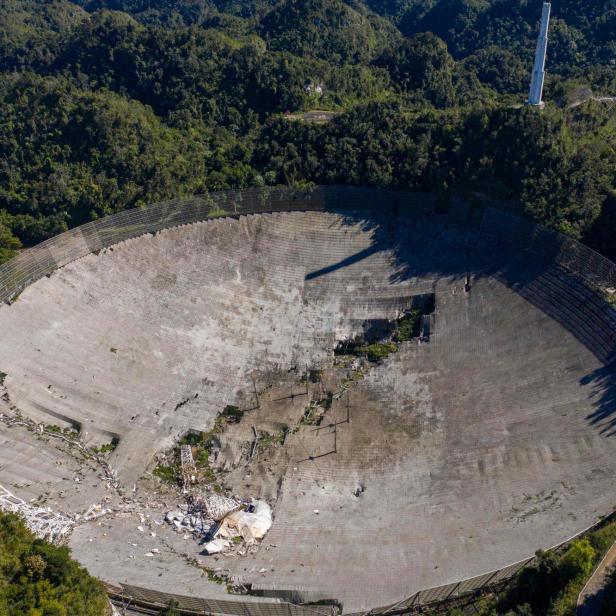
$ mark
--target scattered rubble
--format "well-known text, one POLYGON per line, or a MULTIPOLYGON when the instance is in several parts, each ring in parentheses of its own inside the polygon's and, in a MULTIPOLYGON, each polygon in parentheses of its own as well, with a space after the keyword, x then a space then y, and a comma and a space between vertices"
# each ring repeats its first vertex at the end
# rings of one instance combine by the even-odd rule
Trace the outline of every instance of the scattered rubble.
MULTIPOLYGON (((32 432, 52 438, 60 440, 72 447, 76 447, 86 458, 94 460, 101 468, 104 480, 115 490, 119 490, 119 483, 116 472, 108 463, 101 454, 94 449, 85 445, 80 439, 78 433, 72 430, 61 431, 56 427, 51 427, 22 416, 18 409, 12 406, 11 407, 12 414, 0 412, 0 420, 9 427, 14 426, 21 426, 32 432)), ((8 394, 4 389, 3 400, 8 402, 8 394)))
POLYGON ((44 508, 33 506, 12 494, 9 490, 0 485, 0 509, 6 511, 19 514, 23 519, 27 527, 38 537, 52 542, 59 543, 68 537, 74 525, 74 521, 65 515, 53 512, 50 508, 44 508))
POLYGON ((77 514, 75 517, 75 521, 82 521, 87 522, 92 521, 109 514, 113 512, 111 509, 103 507, 102 505, 92 504, 85 513, 86 514, 81 515, 77 514))
POLYGON ((252 499, 249 504, 244 504, 237 500, 214 493, 206 493, 203 497, 192 499, 189 504, 181 505, 175 510, 168 511, 164 519, 179 532, 184 533, 189 532, 210 539, 205 545, 205 553, 210 554, 227 552, 239 537, 240 542, 251 546, 264 537, 272 525, 272 512, 270 506, 263 501, 252 499))

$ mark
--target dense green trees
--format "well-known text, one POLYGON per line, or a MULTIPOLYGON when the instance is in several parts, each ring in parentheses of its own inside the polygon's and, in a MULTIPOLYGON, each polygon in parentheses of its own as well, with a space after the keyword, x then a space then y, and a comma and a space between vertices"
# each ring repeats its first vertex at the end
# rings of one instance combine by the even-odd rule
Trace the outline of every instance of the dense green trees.
MULTIPOLYGON (((474 604, 473 611, 477 616, 571 616, 575 614, 579 594, 591 573, 613 543, 616 536, 616 523, 612 520, 596 530, 590 532, 584 538, 575 540, 562 552, 538 552, 535 561, 524 569, 497 595, 488 594, 474 604)), ((603 606, 605 616, 612 616, 615 603, 612 599, 613 589, 616 589, 616 574, 605 594, 606 600, 603 606)), ((461 610, 454 609, 447 612, 447 616, 464 616, 461 610)))
POLYGON ((88 13, 67 0, 56 0, 48 2, 38 2, 34 0, 1 0, 0 7, 2 18, 0 22, 0 70, 19 70, 31 65, 44 66, 53 60, 61 47, 64 38, 81 25, 88 20, 88 13))
POLYGON ((21 247, 21 243, 18 238, 15 237, 12 232, 10 226, 9 218, 5 212, 0 211, 0 263, 9 259, 17 254, 17 250, 21 247))
POLYGON ((429 101, 437 107, 449 106, 455 103, 454 82, 455 64, 447 49, 446 43, 429 32, 405 39, 400 45, 384 54, 381 61, 388 71, 396 85, 405 90, 412 92, 419 92, 429 101))
POLYGON ((5 616, 106 616, 111 613, 105 590, 101 583, 90 577, 86 571, 70 558, 69 550, 65 547, 56 547, 35 538, 15 515, 0 513, 0 615, 5 616))
POLYGON ((191 137, 190 131, 182 131, 162 124, 150 109, 107 92, 90 92, 77 89, 62 79, 46 79, 35 76, 9 77, 0 91, 1 106, 0 139, 0 205, 13 229, 26 243, 33 243, 66 228, 126 207, 174 195, 181 191, 193 192, 204 190, 202 168, 209 151, 202 135, 191 137))
POLYGON ((599 229, 596 222, 613 210, 616 126, 610 112, 599 104, 571 110, 485 107, 469 110, 406 110, 397 102, 375 103, 357 107, 324 126, 293 121, 274 115, 263 123, 237 112, 236 124, 214 128, 199 120, 182 120, 175 127, 163 122, 148 108, 108 91, 90 92, 77 88, 64 78, 42 78, 32 75, 10 78, 0 95, 0 205, 5 212, 0 222, 3 256, 19 246, 15 236, 27 245, 92 218, 154 200, 208 190, 278 183, 346 183, 432 191, 466 187, 474 183, 498 191, 500 196, 516 197, 529 215, 576 237, 592 236, 607 253, 614 239, 599 229))
MULTIPOLYGON (((540 4, 527 0, 408 0, 406 12, 393 12, 402 32, 408 35, 425 31, 430 31, 443 38, 456 58, 460 58, 493 44, 527 59, 533 53, 540 8, 540 4)), ((616 14, 616 2, 612 0, 597 0, 591 3, 580 2, 576 0, 561 0, 553 5, 552 38, 550 48, 550 60, 551 68, 563 74, 575 73, 585 66, 599 62, 605 64, 614 59, 615 47, 613 37, 616 14)), ((381 2, 381 12, 387 12, 386 2, 381 2)))
POLYGON ((562 556, 552 552, 548 553, 540 553, 536 562, 523 570, 519 577, 499 603, 498 612, 532 616, 555 616, 559 613, 555 607, 555 600, 571 581, 576 579, 585 580, 591 572, 596 559, 596 550, 588 539, 581 539, 573 542, 562 556))
POLYGON ((613 171, 616 166, 614 121, 609 111, 598 106, 575 111, 546 110, 543 114, 529 108, 487 108, 464 111, 405 113, 397 104, 375 104, 347 113, 325 127, 298 125, 291 127, 282 119, 272 120, 265 128, 257 145, 254 163, 275 174, 278 182, 295 182, 308 178, 319 183, 353 183, 425 190, 435 190, 474 183, 502 189, 504 195, 515 195, 521 202, 527 213, 545 223, 582 238, 600 214, 613 185, 613 171))
POLYGON ((260 31, 272 49, 289 51, 302 56, 315 56, 339 62, 365 62, 375 57, 382 50, 401 38, 400 33, 387 22, 374 15, 361 10, 361 4, 356 5, 358 10, 339 0, 294 0, 282 3, 266 15, 261 22, 260 31))
POLYGON ((63 229, 118 210, 193 192, 278 183, 351 183, 437 191, 442 195, 478 190, 519 202, 528 216, 589 241, 608 255, 616 254, 616 240, 607 228, 616 216, 614 119, 606 103, 588 103, 569 109, 566 103, 587 98, 590 91, 616 93, 613 46, 609 33, 616 14, 616 0, 602 0, 583 10, 575 1, 563 0, 556 5, 547 88, 552 104, 542 112, 519 107, 526 95, 539 8, 527 0, 264 0, 180 0, 173 2, 134 0, 1 0, 0 46, 0 260, 63 229), (284 113, 321 107, 342 113, 326 126, 289 120, 284 113))

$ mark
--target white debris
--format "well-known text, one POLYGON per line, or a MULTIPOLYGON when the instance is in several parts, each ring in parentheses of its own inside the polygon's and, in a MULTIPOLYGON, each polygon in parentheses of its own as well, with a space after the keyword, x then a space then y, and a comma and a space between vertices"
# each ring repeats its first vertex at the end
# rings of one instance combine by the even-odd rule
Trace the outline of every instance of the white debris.
POLYGON ((214 493, 205 493, 199 501, 199 505, 202 506, 204 511, 208 518, 218 522, 220 521, 231 512, 239 510, 241 503, 235 499, 214 493))
MULTIPOLYGON (((189 507, 180 505, 177 510, 172 510, 166 513, 165 520, 183 534, 183 539, 189 539, 188 532, 215 538, 204 547, 208 554, 223 553, 231 547, 231 539, 241 537, 249 546, 254 544, 266 534, 272 525, 272 511, 267 503, 253 499, 248 510, 242 510, 241 501, 237 498, 232 498, 212 493, 206 493, 201 498, 191 501, 189 507)), ((224 556, 236 556, 234 552, 224 556)))
POLYGON ((205 544, 204 548, 208 555, 210 555, 222 552, 227 549, 230 545, 229 541, 225 539, 218 538, 205 544))
POLYGON ((159 554, 160 552, 160 550, 158 548, 154 548, 150 551, 154 554, 159 554))
POLYGON ((185 513, 181 510, 169 511, 165 517, 166 521, 174 526, 179 530, 191 532, 198 532, 202 534, 208 533, 216 525, 215 521, 203 513, 203 508, 200 506, 193 509, 194 513, 190 514, 185 513))
POLYGON ((239 510, 231 513, 225 517, 221 524, 217 534, 223 537, 230 538, 240 535, 248 545, 254 544, 258 539, 262 539, 271 527, 272 523, 272 512, 270 507, 266 502, 252 499, 250 511, 239 510))
POLYGON ((144 532, 144 527, 142 526, 137 526, 137 530, 140 532, 144 532))
POLYGON ((319 510, 317 509, 316 509, 312 511, 314 512, 314 513, 318 515, 319 514, 319 510))
POLYGON ((36 535, 51 542, 60 541, 69 534, 72 530, 74 522, 71 518, 62 514, 52 512, 51 509, 38 507, 29 504, 14 495, 0 484, 0 510, 16 513, 20 515, 30 530, 36 535))
POLYGON ((185 515, 182 511, 178 510, 173 510, 175 511, 170 511, 166 514, 165 518, 167 522, 172 523, 176 520, 181 522, 181 521, 185 516, 185 515))
MULTIPOLYGON (((92 504, 83 516, 84 521, 91 521, 111 513, 111 509, 105 508, 99 504, 92 504)), ((101 523, 98 524, 101 525, 101 523)))

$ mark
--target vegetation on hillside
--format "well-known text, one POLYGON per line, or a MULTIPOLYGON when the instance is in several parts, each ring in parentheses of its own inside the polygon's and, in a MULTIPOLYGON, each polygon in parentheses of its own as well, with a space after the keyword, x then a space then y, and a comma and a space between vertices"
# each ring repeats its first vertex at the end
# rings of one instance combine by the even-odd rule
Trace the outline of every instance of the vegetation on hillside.
POLYGON ((104 585, 88 575, 87 571, 71 559, 68 548, 55 546, 38 539, 28 530, 17 516, 0 512, 0 615, 5 616, 108 616, 111 612, 104 585))
MULTIPOLYGON (((612 518, 606 523, 573 542, 562 553, 548 552, 538 552, 535 562, 524 569, 507 587, 503 592, 495 596, 487 596, 475 605, 474 613, 478 616, 575 616, 578 596, 592 572, 616 539, 616 520, 612 518)), ((611 587, 606 594, 605 616, 612 615, 614 602, 610 593, 611 587)), ((462 611, 451 609, 445 616, 462 616, 462 611)), ((616 573, 612 584, 616 589, 616 573)))
POLYGON ((616 94, 616 46, 611 35, 616 24, 616 0, 600 0, 589 5, 569 0, 555 4, 548 70, 547 97, 550 102, 544 112, 520 106, 526 95, 540 8, 527 0, 214 0, 74 0, 1 0, 0 45, 0 261, 64 229, 112 212, 186 194, 247 186, 336 182, 435 191, 446 201, 453 192, 477 192, 520 204, 520 212, 585 241, 612 258, 616 256, 613 224, 616 218, 616 121, 611 104, 588 100, 590 94, 616 94), (339 112, 330 123, 290 122, 285 113, 318 108, 339 112))

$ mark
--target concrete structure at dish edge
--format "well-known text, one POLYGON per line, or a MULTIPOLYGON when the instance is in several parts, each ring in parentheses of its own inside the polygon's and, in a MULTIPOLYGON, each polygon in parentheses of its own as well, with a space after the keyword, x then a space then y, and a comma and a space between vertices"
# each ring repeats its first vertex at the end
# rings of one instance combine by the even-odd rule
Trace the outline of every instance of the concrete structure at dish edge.
MULTIPOLYGON (((326 361, 338 341, 360 332, 367 322, 393 319, 417 295, 435 293, 435 322, 428 344, 406 343, 351 390, 352 423, 338 430, 337 455, 292 461, 281 483, 273 527, 257 554, 225 562, 234 576, 262 597, 226 597, 235 605, 268 597, 299 602, 339 598, 346 613, 403 609, 472 590, 514 574, 536 550, 564 542, 613 510, 616 481, 616 314, 608 300, 616 286, 616 266, 575 241, 499 210, 455 204, 447 215, 435 213, 429 196, 345 187, 327 187, 301 191, 271 189, 222 193, 129 211, 75 229, 21 254, 0 268, 1 328, 0 365, 8 398, 26 415, 47 423, 78 425, 92 443, 120 440, 110 460, 124 483, 132 487, 153 455, 188 430, 208 430, 219 411, 250 389, 253 371, 281 370, 326 361)), ((184 577, 169 555, 150 567, 127 558, 125 546, 152 540, 136 534, 134 521, 79 526, 70 540, 74 555, 94 574, 110 582, 219 599, 215 613, 236 613, 206 581, 184 577)), ((0 482, 22 499, 59 491, 62 479, 50 460, 39 465, 35 446, 20 454, 26 444, 0 426, 0 482)))
POLYGON ((549 24, 551 8, 551 2, 545 2, 543 6, 540 30, 536 50, 535 59, 530 88, 528 104, 535 106, 544 106, 542 98, 545 74, 545 68, 548 39, 549 24))

